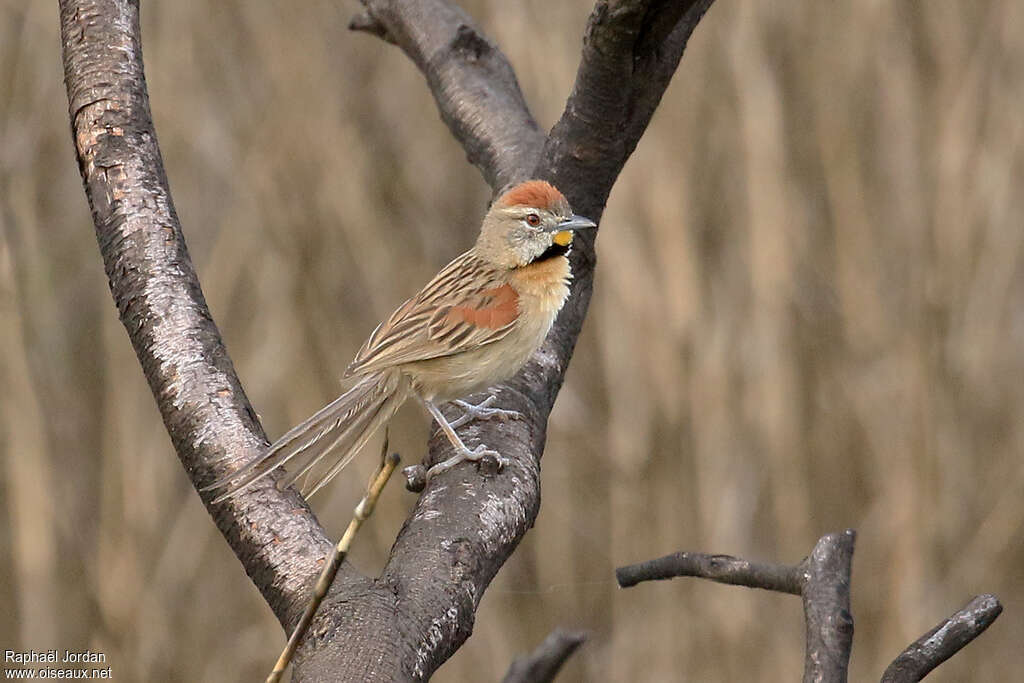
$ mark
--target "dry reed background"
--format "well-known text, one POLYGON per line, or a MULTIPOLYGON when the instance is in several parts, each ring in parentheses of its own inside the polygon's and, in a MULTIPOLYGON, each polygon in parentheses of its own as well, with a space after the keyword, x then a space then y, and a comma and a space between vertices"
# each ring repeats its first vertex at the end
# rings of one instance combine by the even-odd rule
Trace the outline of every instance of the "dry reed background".
MULTIPOLYGON (((439 681, 498 680, 510 660, 559 625, 591 631, 561 681, 787 681, 800 676, 803 633, 798 599, 682 580, 619 591, 611 579, 614 566, 686 548, 795 562, 828 530, 858 528, 853 594, 857 626, 851 679, 871 681, 903 646, 977 592, 995 591, 1008 609, 988 633, 934 675, 936 681, 1007 680, 1024 667, 1024 272, 1024 3, 1014 0, 909 2, 719 0, 698 29, 660 110, 613 192, 600 232, 598 284, 589 319, 553 417, 543 472, 544 502, 537 525, 485 595, 472 639, 436 674, 439 681)), ((106 652, 117 680, 255 680, 266 672, 284 639, 281 630, 214 529, 180 468, 109 297, 69 139, 55 1, 0 0, 0 492, 0 648, 90 648, 106 652)), ((356 3, 144 2, 145 54, 156 123, 177 206, 208 299, 251 399, 275 435, 337 393, 336 378, 375 322, 472 241, 489 192, 441 123, 419 74, 396 48, 344 28, 356 3)), ((589 2, 475 2, 466 6, 509 55, 541 125, 555 122, 573 78, 589 2)), ((394 485, 358 544, 354 561, 369 572, 379 567, 414 497, 394 485)), ((333 535, 341 532, 374 458, 368 453, 314 505, 333 535)), ((394 433, 406 461, 421 457, 427 420, 408 408, 394 433)))

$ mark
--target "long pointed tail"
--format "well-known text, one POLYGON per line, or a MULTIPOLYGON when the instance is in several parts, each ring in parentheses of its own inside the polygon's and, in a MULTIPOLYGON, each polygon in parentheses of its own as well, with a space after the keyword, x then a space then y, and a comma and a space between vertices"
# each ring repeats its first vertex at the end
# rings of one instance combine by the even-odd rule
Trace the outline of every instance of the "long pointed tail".
POLYGON ((280 488, 287 487, 308 473, 331 453, 337 458, 326 472, 316 475, 304 488, 303 495, 312 495, 339 473, 378 429, 392 417, 407 397, 408 389, 403 378, 396 370, 389 369, 368 375, 347 392, 292 429, 271 445, 266 452, 225 477, 208 486, 204 490, 219 488, 230 485, 214 502, 220 502, 247 489, 278 467, 288 464, 296 465, 279 483, 280 488))

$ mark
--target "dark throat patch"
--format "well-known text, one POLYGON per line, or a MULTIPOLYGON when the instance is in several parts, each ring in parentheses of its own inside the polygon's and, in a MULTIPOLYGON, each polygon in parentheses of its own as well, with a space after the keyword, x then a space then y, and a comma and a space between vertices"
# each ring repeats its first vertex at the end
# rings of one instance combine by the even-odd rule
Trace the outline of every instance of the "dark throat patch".
POLYGON ((537 263, 561 256, 567 255, 571 245, 561 245, 554 243, 550 246, 530 263, 537 263))

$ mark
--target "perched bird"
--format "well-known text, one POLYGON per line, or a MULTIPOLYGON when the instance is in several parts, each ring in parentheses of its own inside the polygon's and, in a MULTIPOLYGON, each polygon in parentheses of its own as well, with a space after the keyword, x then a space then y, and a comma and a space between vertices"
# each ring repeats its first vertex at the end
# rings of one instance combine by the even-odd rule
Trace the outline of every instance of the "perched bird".
POLYGON ((374 330, 345 373, 360 379, 351 389, 281 437, 264 454, 206 488, 229 487, 215 500, 220 501, 244 490, 279 466, 296 464, 278 485, 290 486, 330 454, 334 464, 307 484, 307 496, 317 491, 343 469, 377 429, 387 422, 410 395, 419 399, 455 447, 456 455, 430 469, 428 478, 467 460, 476 461, 487 455, 502 458, 483 444, 471 450, 462 442, 455 429, 474 419, 518 417, 515 412, 490 408, 494 395, 477 405, 456 401, 466 414, 450 423, 436 406, 463 397, 512 377, 541 345, 568 296, 571 273, 567 256, 575 230, 597 227, 592 220, 573 214, 564 195, 546 181, 532 180, 518 184, 500 196, 486 213, 476 245, 443 268, 420 292, 408 300, 374 330))

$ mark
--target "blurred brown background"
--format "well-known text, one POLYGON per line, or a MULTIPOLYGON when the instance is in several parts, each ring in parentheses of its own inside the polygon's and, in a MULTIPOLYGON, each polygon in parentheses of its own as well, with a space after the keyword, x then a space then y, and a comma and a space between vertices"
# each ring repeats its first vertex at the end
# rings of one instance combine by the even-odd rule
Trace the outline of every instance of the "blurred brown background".
MULTIPOLYGON (((533 648, 555 625, 588 630, 592 637, 563 673, 564 681, 793 681, 802 669, 801 604, 792 597, 682 580, 618 590, 612 568, 684 548, 796 563, 824 532, 855 527, 853 681, 874 680, 900 649, 978 592, 995 591, 1008 609, 987 634, 933 674, 936 681, 1008 680, 1024 666, 1024 236, 1024 4, 1016 0, 910 2, 718 0, 699 27, 654 121, 613 192, 602 224, 596 292, 588 321, 554 413, 543 468, 544 502, 536 525, 484 597, 472 638, 436 675, 438 681, 498 680, 515 654, 533 648)), ((267 673, 285 637, 213 526, 180 468, 110 299, 70 143, 55 1, 0 0, 0 603, 0 649, 91 648, 105 653, 117 680, 258 680, 267 673)), ((345 30, 355 2, 144 2, 143 43, 156 124, 177 207, 204 289, 246 388, 271 435, 277 435, 339 392, 338 376, 377 321, 473 240, 489 191, 440 121, 421 75, 395 47, 345 30)), ((590 1, 472 1, 466 7, 508 54, 541 126, 555 123, 572 82, 590 1)), ((354 563, 376 572, 414 497, 394 485, 358 542, 354 563)), ((374 446, 313 505, 333 536, 341 533, 373 463, 374 446)), ((408 462, 421 458, 427 421, 413 405, 403 412, 393 439, 408 462)))

